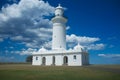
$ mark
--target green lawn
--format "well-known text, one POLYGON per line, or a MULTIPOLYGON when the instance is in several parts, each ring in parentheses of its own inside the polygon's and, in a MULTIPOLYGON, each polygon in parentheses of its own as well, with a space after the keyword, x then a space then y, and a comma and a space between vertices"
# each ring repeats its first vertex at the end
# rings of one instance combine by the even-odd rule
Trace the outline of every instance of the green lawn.
POLYGON ((49 66, 33 66, 29 64, 0 64, 0 80, 120 80, 120 65, 94 65, 78 67, 69 67, 65 66, 61 67, 49 66))

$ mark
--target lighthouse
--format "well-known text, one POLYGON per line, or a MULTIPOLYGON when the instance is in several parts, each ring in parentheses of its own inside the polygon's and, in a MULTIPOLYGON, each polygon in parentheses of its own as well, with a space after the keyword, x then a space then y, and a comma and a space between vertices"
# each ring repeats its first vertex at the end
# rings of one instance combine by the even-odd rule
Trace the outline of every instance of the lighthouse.
POLYGON ((52 18, 53 28, 52 42, 52 50, 66 50, 66 24, 67 20, 64 16, 64 11, 63 7, 61 7, 60 3, 57 8, 56 6, 55 12, 55 16, 52 18))
POLYGON ((37 51, 33 52, 32 65, 48 66, 77 66, 88 65, 89 63, 89 56, 88 52, 85 51, 83 46, 82 46, 79 44, 75 46, 74 47, 73 49, 69 48, 71 49, 66 49, 66 24, 67 20, 64 16, 64 8, 59 4, 55 9, 55 16, 51 19, 53 26, 52 42, 52 50, 48 50, 43 47, 41 48, 37 51))

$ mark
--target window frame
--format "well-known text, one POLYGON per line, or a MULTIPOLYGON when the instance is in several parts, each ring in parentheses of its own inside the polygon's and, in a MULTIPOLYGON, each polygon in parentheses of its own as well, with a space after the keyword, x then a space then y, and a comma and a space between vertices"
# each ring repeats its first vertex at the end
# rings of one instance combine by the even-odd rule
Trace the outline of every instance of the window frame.
POLYGON ((35 60, 38 60, 38 56, 37 57, 36 55, 35 60))
POLYGON ((73 59, 76 60, 77 58, 76 54, 75 56, 74 54, 73 59))

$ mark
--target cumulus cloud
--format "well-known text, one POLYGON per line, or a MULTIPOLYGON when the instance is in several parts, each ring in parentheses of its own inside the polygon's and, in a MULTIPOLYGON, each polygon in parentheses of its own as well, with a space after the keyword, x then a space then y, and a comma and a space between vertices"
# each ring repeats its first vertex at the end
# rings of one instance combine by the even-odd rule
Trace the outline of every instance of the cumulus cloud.
POLYGON ((119 58, 120 60, 120 54, 99 54, 97 55, 101 57, 112 58, 119 58))
POLYGON ((77 36, 74 34, 70 34, 72 35, 68 35, 66 36, 67 42, 74 42, 79 43, 77 42, 87 44, 92 43, 96 41, 99 41, 101 39, 92 37, 81 36, 77 36))
POLYGON ((104 49, 105 45, 106 44, 101 43, 99 44, 91 44, 86 46, 87 48, 87 50, 99 50, 104 49))
POLYGON ((51 25, 52 25, 50 20, 45 18, 47 16, 53 15, 54 9, 54 7, 53 7, 47 2, 36 0, 22 0, 18 3, 19 4, 15 3, 11 5, 5 6, 7 7, 2 7, 0 14, 0 41, 3 41, 4 38, 8 38, 8 36, 11 40, 16 41, 20 41, 26 45, 28 47, 33 47, 33 46, 37 48, 41 46, 39 45, 45 44, 43 43, 47 41, 52 38, 51 37, 52 32, 51 25), (40 46, 37 46, 38 45, 40 46))
POLYGON ((36 51, 38 50, 36 49, 28 48, 27 50, 23 49, 21 52, 21 55, 27 55, 31 54, 36 51))
POLYGON ((52 41, 48 41, 50 42, 46 42, 43 46, 44 47, 47 49, 51 49, 52 45, 52 41))
POLYGON ((16 51, 9 51, 9 53, 14 54, 26 55, 30 55, 34 52, 38 50, 37 49, 29 48, 28 49, 24 49, 16 51))
POLYGON ((100 41, 100 38, 92 37, 81 36, 77 36, 74 34, 70 34, 72 35, 67 35, 66 38, 68 46, 69 47, 74 48, 72 47, 79 43, 83 46, 88 50, 97 50, 104 49, 105 45, 106 44, 101 43, 97 44, 94 42, 100 41))

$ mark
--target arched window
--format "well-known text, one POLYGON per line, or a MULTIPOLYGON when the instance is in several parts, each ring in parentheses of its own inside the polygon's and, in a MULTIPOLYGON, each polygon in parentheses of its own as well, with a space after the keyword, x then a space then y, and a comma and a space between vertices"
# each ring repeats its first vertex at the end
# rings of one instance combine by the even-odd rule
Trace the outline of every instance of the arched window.
POLYGON ((76 55, 75 56, 74 54, 73 59, 76 60, 76 55))
POLYGON ((36 55, 36 60, 38 60, 38 57, 36 55))

